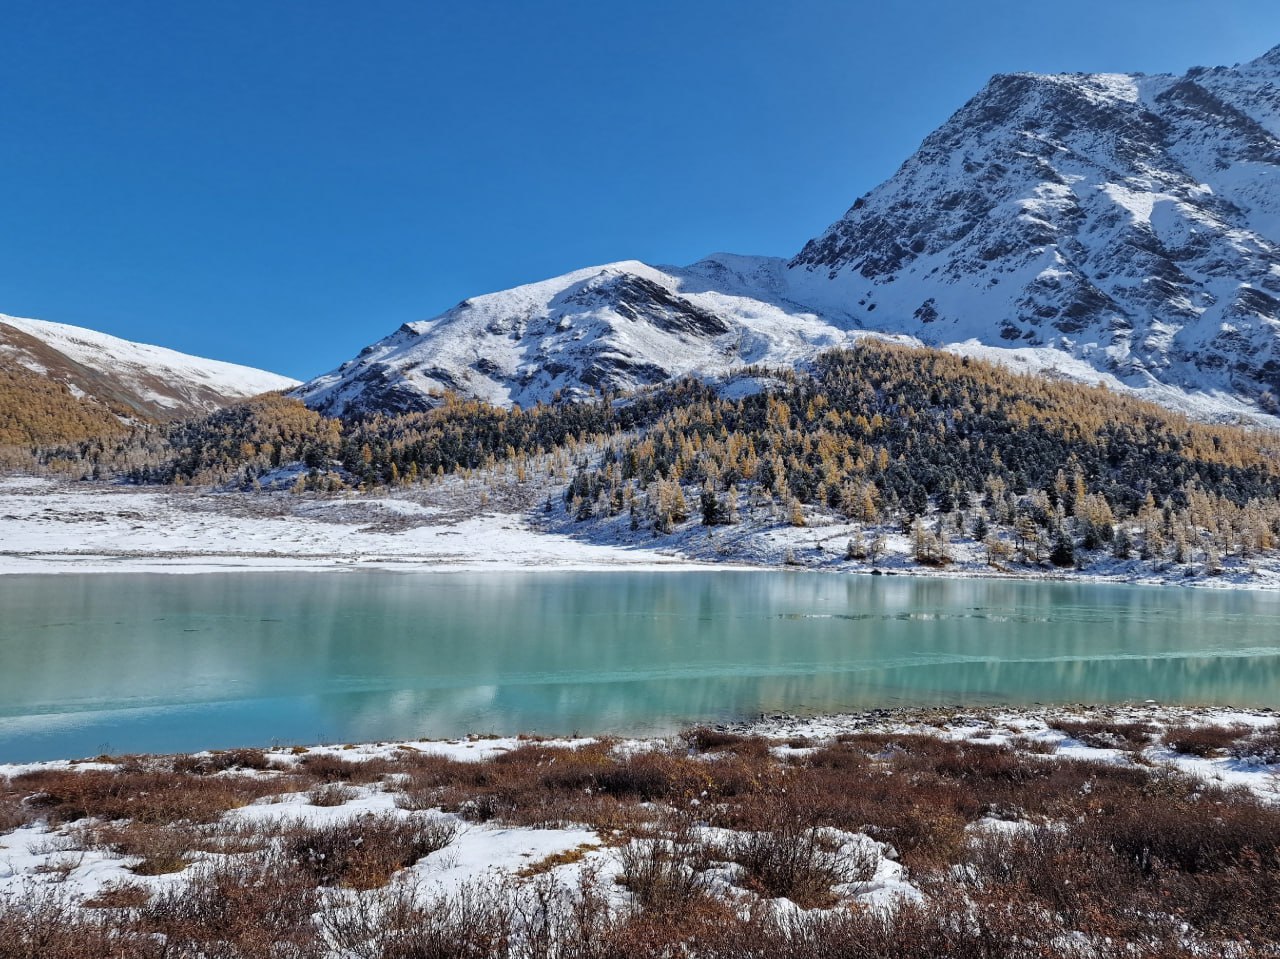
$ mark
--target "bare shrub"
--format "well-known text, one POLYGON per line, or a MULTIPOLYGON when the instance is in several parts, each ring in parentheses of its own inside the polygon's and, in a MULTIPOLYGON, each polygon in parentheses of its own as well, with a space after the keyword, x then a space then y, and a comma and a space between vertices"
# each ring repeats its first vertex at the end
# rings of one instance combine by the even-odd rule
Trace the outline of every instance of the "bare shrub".
POLYGON ((1010 739, 1009 744, 1011 748, 1020 753, 1027 753, 1035 755, 1051 755, 1057 752, 1059 744, 1055 741, 1037 739, 1026 736, 1015 736, 1010 739))
POLYGON ((696 795, 706 787, 715 769, 698 769, 688 761, 657 751, 646 751, 629 757, 598 773, 595 781, 599 789, 615 797, 651 801, 667 800, 696 795))
POLYGON ((285 853, 320 884, 365 889, 372 889, 385 884, 395 872, 452 843, 457 833, 456 822, 441 818, 407 818, 383 814, 361 816, 344 822, 314 826, 296 826, 283 836, 285 853))
POLYGON ((1280 871, 1280 809, 1237 794, 1212 791, 1209 796, 1186 793, 1179 795, 1139 795, 1101 815, 1091 816, 1083 827, 1097 842, 1127 859, 1147 876, 1169 868, 1188 873, 1218 872, 1255 863, 1280 871))
POLYGON ((794 821, 784 821, 772 830, 740 835, 729 842, 723 853, 744 868, 748 886, 758 893, 770 897, 785 897, 805 909, 831 906, 837 899, 832 887, 841 884, 869 880, 874 874, 878 857, 872 852, 850 853, 841 849, 816 826, 803 827, 794 821))
POLYGON ((706 895, 706 885, 702 875, 692 867, 693 852, 688 843, 661 838, 636 839, 619 849, 618 854, 621 870, 618 881, 630 891, 641 908, 654 912, 667 913, 686 908, 706 895))
POLYGON ((758 736, 749 737, 707 727, 696 727, 681 733, 681 738, 690 748, 700 752, 711 752, 730 751, 748 755, 763 755, 769 752, 770 745, 768 741, 758 736))
POLYGON ((1162 741, 1177 753, 1202 757, 1207 757, 1224 752, 1248 732, 1248 727, 1236 725, 1226 727, 1215 725, 1185 726, 1170 727, 1164 734, 1162 741))
MULTIPOLYGON (((410 890, 400 890, 377 898, 359 897, 346 909, 327 912, 322 919, 326 938, 340 954, 355 959, 504 959, 513 955, 513 928, 517 919, 510 891, 489 885, 464 885, 453 893, 424 903, 410 890)), ((559 954, 569 958, 576 954, 567 949, 559 954)))
POLYGON ((130 868, 136 875, 153 876, 183 871, 189 863, 191 854, 199 844, 199 835, 194 828, 177 825, 158 825, 142 822, 116 822, 79 830, 75 834, 77 845, 86 848, 106 851, 119 856, 137 858, 141 860, 130 868))
POLYGON ((10 798, 0 793, 0 835, 10 832, 27 824, 30 819, 30 811, 22 805, 17 797, 10 798))
POLYGON ((1229 747, 1229 753, 1236 758, 1251 762, 1269 765, 1280 764, 1280 727, 1273 727, 1269 729, 1256 732, 1246 738, 1241 739, 1229 747))
POLYGON ((384 772, 384 765, 376 760, 351 761, 326 753, 313 753, 305 756, 300 762, 298 768, 304 773, 327 783, 364 783, 374 781, 384 772))
POLYGON ((321 905, 313 877, 279 856, 235 856, 195 871, 187 883, 158 893, 139 913, 140 929, 164 936, 165 956, 219 959, 318 959, 323 953, 312 917, 321 905))
POLYGON ((166 771, 141 769, 125 771, 91 770, 47 770, 24 774, 14 778, 14 787, 28 794, 27 803, 33 812, 44 815, 53 825, 91 817, 107 820, 131 819, 146 823, 212 822, 228 810, 281 790, 280 783, 271 778, 228 775, 204 778, 166 771))
POLYGON ((1102 720, 1059 720, 1052 723, 1052 727, 1064 733, 1069 737, 1094 748, 1107 748, 1131 750, 1140 749, 1151 742, 1157 731, 1155 727, 1149 723, 1133 722, 1113 722, 1102 720))
POLYGON ((272 768, 268 758, 263 750, 252 748, 243 748, 196 754, 184 754, 173 757, 171 768, 175 772, 199 775, 208 775, 235 769, 263 771, 272 768))
POLYGON ((334 782, 320 783, 307 792, 307 800, 309 804, 322 807, 334 807, 343 805, 359 795, 355 789, 342 783, 334 782))
POLYGON ((40 891, 29 891, 20 895, 0 894, 0 958, 5 959, 100 959, 107 956, 127 956, 131 959, 159 959, 163 954, 162 944, 91 911, 82 911, 67 897, 40 891))
POLYGON ((113 882, 104 886, 93 896, 83 901, 83 907, 93 909, 134 909, 142 907, 149 901, 151 894, 147 888, 135 882, 113 882))

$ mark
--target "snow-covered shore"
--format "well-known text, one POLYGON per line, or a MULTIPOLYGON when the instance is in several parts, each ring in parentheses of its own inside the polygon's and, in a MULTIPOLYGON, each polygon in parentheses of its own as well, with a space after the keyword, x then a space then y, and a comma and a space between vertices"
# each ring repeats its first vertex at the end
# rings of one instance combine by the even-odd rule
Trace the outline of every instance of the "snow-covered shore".
POLYGON ((591 543, 536 529, 523 512, 455 511, 405 498, 368 496, 315 499, 281 494, 248 494, 66 483, 27 477, 0 479, 0 573, 113 572, 207 572, 370 568, 454 570, 549 568, 569 570, 683 568, 699 564, 672 553, 591 543))
MULTIPOLYGON (((1132 704, 1106 707, 878 710, 866 713, 810 717, 773 716, 717 729, 730 738, 761 737, 777 762, 801 761, 821 748, 857 737, 926 736, 954 743, 1001 748, 1038 761, 1081 761, 1184 774, 1207 785, 1245 790, 1265 804, 1280 803, 1280 764, 1275 756, 1249 757, 1239 748, 1213 750, 1206 756, 1188 754, 1173 742, 1179 729, 1227 729, 1245 744, 1280 730, 1280 717, 1273 711, 1132 704), (1114 732, 1140 730, 1145 740, 1121 741, 1114 732)), ((425 814, 401 793, 408 775, 382 773, 367 784, 347 771, 366 763, 411 771, 426 757, 478 765, 536 746, 538 764, 555 763, 557 753, 594 748, 620 758, 650 752, 696 758, 697 750, 680 737, 599 741, 591 738, 532 740, 521 737, 472 737, 446 741, 429 740, 282 748, 256 752, 263 768, 247 775, 280 778, 279 794, 267 787, 260 798, 224 814, 227 829, 321 827, 379 816, 406 819, 425 814), (334 763, 351 785, 317 786, 308 791, 287 779, 290 774, 319 768, 334 763)), ((404 882, 433 893, 454 892, 477 880, 505 882, 544 871, 571 886, 585 875, 604 875, 619 905, 629 900, 612 880, 619 874, 618 840, 595 828, 569 822, 534 826, 470 821, 454 812, 424 810, 457 831, 447 850, 427 856, 410 869, 404 882)), ((33 821, 0 836, 0 895, 29 894, 33 888, 55 888, 79 903, 124 884, 156 894, 190 881, 197 871, 138 875, 136 858, 84 843, 93 832, 33 821)), ((875 855, 874 877, 849 886, 847 896, 865 905, 918 894, 890 847, 859 833, 835 836, 843 843, 862 844, 875 855)), ((0 764, 0 787, 33 775, 78 772, 137 774, 140 769, 167 767, 165 757, 102 757, 93 760, 0 764)), ((1016 822, 987 818, 971 828, 1014 829, 1016 822)), ((240 754, 192 753, 189 763, 240 754)), ((731 873, 726 872, 725 891, 734 893, 731 873)), ((707 834, 726 832, 703 826, 707 834)))
POLYGON ((631 530, 625 516, 580 525, 566 518, 559 506, 551 515, 521 502, 459 483, 408 493, 314 496, 74 483, 19 476, 0 479, 0 574, 125 572, 178 573, 253 571, 373 569, 451 571, 550 569, 586 571, 724 569, 782 569, 893 575, 1191 586, 1208 588, 1280 590, 1280 558, 1259 556, 1246 566, 1235 561, 1213 576, 1201 567, 1106 559, 1074 571, 1012 564, 996 569, 986 562, 981 544, 958 541, 946 567, 926 567, 914 562, 909 537, 890 526, 870 531, 845 523, 796 527, 759 518, 731 527, 703 527, 694 520, 661 539, 644 529, 631 530), (845 547, 851 536, 881 535, 884 549, 874 563, 845 559, 845 547))

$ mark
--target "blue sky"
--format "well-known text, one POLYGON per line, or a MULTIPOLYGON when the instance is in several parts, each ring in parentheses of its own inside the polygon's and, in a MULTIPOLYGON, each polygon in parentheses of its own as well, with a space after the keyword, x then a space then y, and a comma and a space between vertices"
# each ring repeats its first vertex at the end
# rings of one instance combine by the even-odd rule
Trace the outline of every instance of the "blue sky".
POLYGON ((508 2, 307 2, 0 0, 0 312, 56 320, 306 378, 330 368, 405 321, 429 317, 462 298, 614 259, 684 264, 716 250, 789 256, 883 178, 994 73, 1019 70, 1169 72, 1251 59, 1280 42, 1280 4, 1272 0, 919 0, 915 2, 508 2))

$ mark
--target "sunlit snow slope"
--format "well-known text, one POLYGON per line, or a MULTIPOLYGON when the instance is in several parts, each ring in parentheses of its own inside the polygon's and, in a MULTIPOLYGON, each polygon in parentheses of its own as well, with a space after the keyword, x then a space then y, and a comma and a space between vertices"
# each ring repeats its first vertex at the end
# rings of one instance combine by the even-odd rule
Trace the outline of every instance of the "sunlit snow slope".
POLYGON ((99 402, 121 415, 163 420, 207 412, 234 401, 269 391, 287 389, 297 384, 296 380, 248 367, 196 357, 160 347, 136 343, 80 327, 0 314, 0 364, 33 371, 65 385, 75 396, 99 402))

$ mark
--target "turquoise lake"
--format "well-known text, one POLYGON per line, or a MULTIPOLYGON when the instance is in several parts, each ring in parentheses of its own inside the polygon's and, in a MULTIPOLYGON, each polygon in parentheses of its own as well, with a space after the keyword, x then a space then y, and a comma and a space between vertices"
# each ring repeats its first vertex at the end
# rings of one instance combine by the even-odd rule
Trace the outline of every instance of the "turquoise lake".
POLYGON ((470 733, 662 733, 693 724, 779 711, 802 713, 913 705, 1142 701, 1280 707, 1280 596, 1275 593, 1031 582, 700 570, 677 572, 385 572, 0 576, 0 761, 283 743, 450 737, 470 733))

